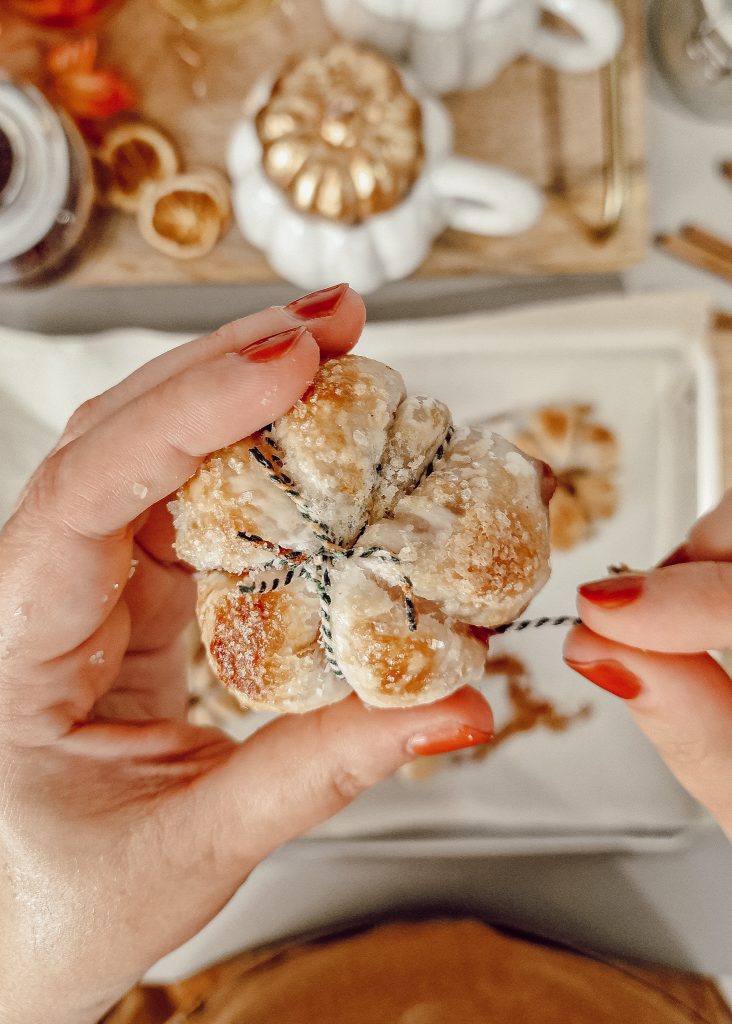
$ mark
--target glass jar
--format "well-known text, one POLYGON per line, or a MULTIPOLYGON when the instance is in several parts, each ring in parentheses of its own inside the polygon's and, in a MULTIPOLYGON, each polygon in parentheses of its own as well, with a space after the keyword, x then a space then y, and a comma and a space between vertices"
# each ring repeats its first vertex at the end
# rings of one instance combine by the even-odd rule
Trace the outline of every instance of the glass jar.
POLYGON ((62 112, 57 111, 35 87, 0 79, 0 283, 38 283, 59 269, 78 243, 90 218, 94 196, 93 176, 89 154, 82 138, 72 121, 62 112))
POLYGON ((649 35, 651 48, 658 66, 677 97, 690 109, 705 119, 716 122, 732 122, 732 0, 653 0, 649 12, 649 35))

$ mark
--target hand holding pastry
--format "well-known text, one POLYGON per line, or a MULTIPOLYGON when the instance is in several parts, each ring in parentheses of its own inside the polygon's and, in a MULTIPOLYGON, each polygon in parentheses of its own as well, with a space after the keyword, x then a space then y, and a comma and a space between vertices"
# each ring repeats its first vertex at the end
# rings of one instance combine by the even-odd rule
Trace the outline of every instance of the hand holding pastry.
POLYGON ((626 700, 634 717, 684 787, 711 811, 732 840, 732 680, 709 651, 732 647, 732 490, 715 509, 696 523, 681 548, 647 575, 625 575, 580 586, 578 608, 584 625, 573 630, 565 645, 565 659, 574 670, 626 700))
POLYGON ((363 303, 344 286, 242 319, 153 361, 76 411, 55 451, 41 464, 0 536, 0 780, 4 797, 0 811, 0 915, 0 1021, 91 1024, 154 962, 198 931, 225 903, 257 863, 272 849, 340 809, 356 795, 423 751, 481 742, 493 728, 490 710, 476 691, 464 689, 438 704, 399 711, 367 711, 353 698, 304 716, 284 716, 240 746, 215 728, 198 728, 183 721, 186 704, 183 629, 193 613, 196 584, 172 553, 173 530, 166 504, 210 452, 227 447, 286 415, 315 377, 321 356, 340 355, 356 342, 364 321, 363 303))

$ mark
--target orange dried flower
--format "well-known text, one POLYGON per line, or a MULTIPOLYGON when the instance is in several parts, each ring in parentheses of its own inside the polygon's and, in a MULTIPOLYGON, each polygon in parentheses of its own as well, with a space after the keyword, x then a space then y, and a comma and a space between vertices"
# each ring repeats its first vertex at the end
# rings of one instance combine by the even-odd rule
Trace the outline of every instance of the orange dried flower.
POLYGON ((93 18, 116 2, 116 0, 6 0, 7 5, 16 13, 28 19, 50 28, 76 28, 93 18))
POLYGON ((75 118, 92 120, 108 118, 121 111, 136 107, 136 96, 130 84, 110 69, 95 67, 98 53, 98 43, 95 36, 87 36, 77 40, 63 43, 53 47, 47 54, 46 67, 51 77, 53 93, 61 105, 75 118))

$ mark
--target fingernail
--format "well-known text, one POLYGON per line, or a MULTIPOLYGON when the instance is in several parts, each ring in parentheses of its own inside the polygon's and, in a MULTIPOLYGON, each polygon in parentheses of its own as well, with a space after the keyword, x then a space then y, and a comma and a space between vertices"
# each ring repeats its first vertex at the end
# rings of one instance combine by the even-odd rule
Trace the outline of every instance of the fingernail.
POLYGON ((281 358, 294 347, 305 332, 306 327, 296 327, 257 341, 245 347, 239 352, 249 360, 258 363, 273 361, 281 358))
POLYGON ((457 725, 422 734, 416 734, 407 743, 407 748, 410 753, 422 756, 428 756, 446 753, 487 743, 493 738, 493 734, 469 725, 457 725))
POLYGON ((692 559, 689 553, 687 545, 684 543, 675 549, 664 559, 658 563, 658 567, 666 567, 690 562, 692 559))
POLYGON ((621 575, 616 577, 590 582, 582 585, 578 588, 580 595, 595 605, 604 609, 613 609, 625 606, 639 598, 643 591, 646 579, 642 576, 621 575))
POLYGON ((309 320, 325 318, 333 315, 339 307, 349 288, 347 282, 321 289, 307 294, 294 300, 285 307, 288 311, 303 320, 309 320))
POLYGON ((621 698, 628 700, 636 698, 640 694, 642 687, 641 682, 637 676, 620 663, 614 660, 585 662, 573 660, 565 657, 564 660, 569 667, 601 688, 621 698))

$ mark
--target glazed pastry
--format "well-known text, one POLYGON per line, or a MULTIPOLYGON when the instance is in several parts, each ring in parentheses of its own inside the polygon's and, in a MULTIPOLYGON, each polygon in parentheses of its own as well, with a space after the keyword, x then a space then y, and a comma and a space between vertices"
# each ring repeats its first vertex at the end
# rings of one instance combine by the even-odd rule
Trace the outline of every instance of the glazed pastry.
POLYGON ((209 456, 172 504, 178 555, 199 570, 198 617, 211 666, 218 679, 247 706, 289 712, 306 711, 338 700, 353 689, 368 704, 387 708, 432 702, 481 677, 486 648, 473 627, 494 628, 518 616, 548 577, 548 522, 537 465, 501 437, 478 428, 453 429, 448 408, 433 398, 406 398, 401 376, 381 362, 348 355, 325 363, 305 397, 285 416, 260 433, 209 456))
POLYGON ((557 486, 550 505, 551 546, 560 550, 568 550, 590 537, 598 520, 611 517, 617 509, 618 497, 615 479, 618 463, 618 442, 612 431, 594 419, 592 406, 585 404, 540 407, 531 414, 523 425, 514 430, 503 428, 507 434, 525 453, 549 463, 555 474, 557 486))

